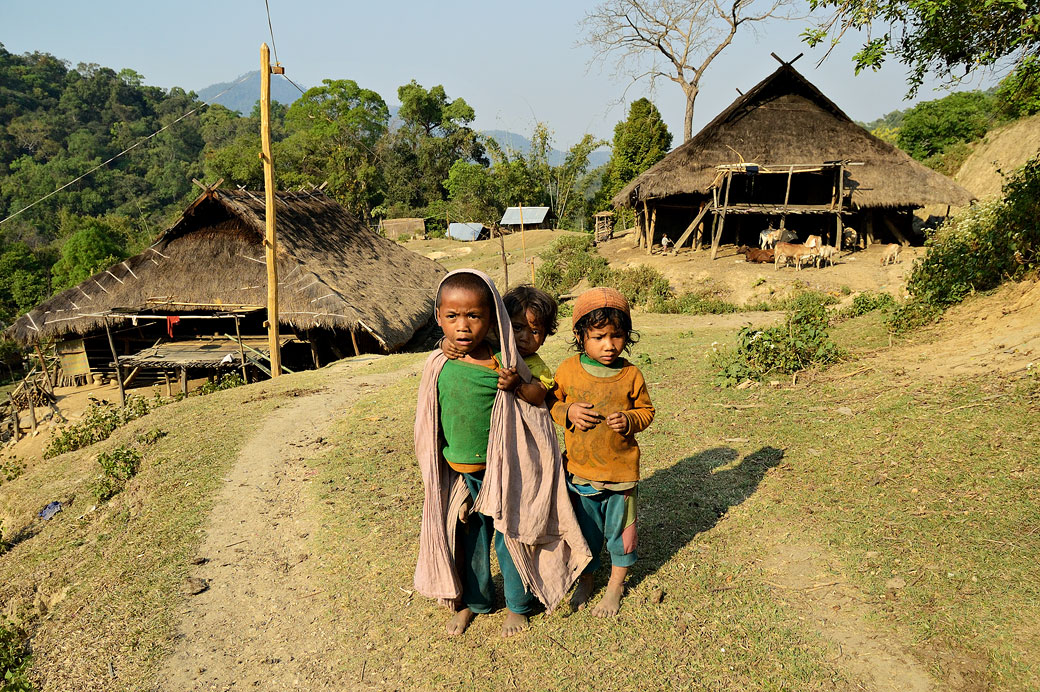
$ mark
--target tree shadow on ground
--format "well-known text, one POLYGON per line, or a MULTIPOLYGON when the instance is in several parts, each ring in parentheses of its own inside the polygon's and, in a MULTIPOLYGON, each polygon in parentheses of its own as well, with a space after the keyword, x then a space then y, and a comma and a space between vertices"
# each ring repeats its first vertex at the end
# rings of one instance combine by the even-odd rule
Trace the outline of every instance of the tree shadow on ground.
POLYGON ((764 447, 749 454, 732 466, 739 456, 737 451, 728 447, 715 447, 685 458, 667 468, 660 470, 639 483, 638 561, 631 571, 628 582, 631 589, 655 573, 699 534, 713 528, 729 509, 742 503, 755 492, 768 470, 778 465, 783 457, 783 450, 771 447, 764 447))

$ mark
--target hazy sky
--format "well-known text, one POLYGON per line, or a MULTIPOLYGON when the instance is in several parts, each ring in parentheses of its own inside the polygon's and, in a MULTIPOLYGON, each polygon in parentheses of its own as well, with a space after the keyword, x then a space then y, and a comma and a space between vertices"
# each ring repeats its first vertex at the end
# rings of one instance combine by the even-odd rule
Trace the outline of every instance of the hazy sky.
MULTIPOLYGON (((671 82, 660 82, 652 94, 649 85, 614 76, 614 65, 589 65, 592 49, 579 45, 581 17, 595 4, 564 0, 511 3, 448 0, 416 2, 387 1, 269 0, 278 57, 296 83, 311 87, 326 78, 349 78, 380 93, 388 103, 396 102, 396 88, 414 78, 426 87, 443 83, 450 97, 462 96, 476 110, 478 129, 505 129, 529 135, 535 120, 547 121, 555 131, 557 148, 566 148, 587 131, 607 140, 627 109, 623 102, 647 95, 659 106, 678 145, 685 107, 680 89, 671 82)), ((0 0, 0 41, 10 52, 44 51, 73 63, 92 62, 118 69, 129 67, 144 75, 146 84, 195 90, 232 79, 259 66, 259 43, 270 40, 263 0, 188 0, 166 3, 132 0, 75 1, 0 0)), ((730 103, 778 67, 770 51, 788 60, 803 51, 807 53, 795 66, 854 119, 867 121, 906 106, 905 71, 896 63, 879 72, 854 76, 849 58, 858 46, 853 35, 817 70, 819 51, 814 55, 797 38, 805 22, 777 22, 739 37, 708 70, 695 108, 695 131, 730 103)), ((925 88, 917 100, 944 94, 925 88)))

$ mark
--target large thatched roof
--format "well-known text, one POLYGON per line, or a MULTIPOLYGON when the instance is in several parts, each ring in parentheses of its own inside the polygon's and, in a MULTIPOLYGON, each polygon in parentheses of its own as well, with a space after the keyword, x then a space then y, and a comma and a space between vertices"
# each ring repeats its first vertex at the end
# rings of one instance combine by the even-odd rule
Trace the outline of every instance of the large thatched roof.
MULTIPOLYGON (((208 190, 191 204, 179 219, 146 251, 117 264, 42 303, 11 326, 7 334, 23 344, 69 334, 84 334, 102 325, 103 318, 96 316, 110 309, 145 306, 168 312, 191 311, 189 305, 266 306, 267 286, 264 246, 265 209, 263 192, 208 190)), ((356 329, 371 334, 387 350, 394 350, 407 342, 432 314, 434 292, 444 270, 440 265, 372 232, 334 200, 318 192, 308 193, 278 193, 276 203, 278 238, 279 322, 302 330, 313 327, 356 329)))
POLYGON ((849 168, 846 184, 853 187, 851 199, 854 208, 913 207, 929 204, 967 205, 972 199, 971 193, 944 176, 916 162, 906 153, 874 136, 853 121, 789 64, 785 64, 738 99, 690 140, 677 148, 622 189, 612 200, 616 206, 631 206, 634 202, 685 194, 706 194, 716 176, 716 165, 746 162, 769 166, 848 160, 865 164, 849 168))

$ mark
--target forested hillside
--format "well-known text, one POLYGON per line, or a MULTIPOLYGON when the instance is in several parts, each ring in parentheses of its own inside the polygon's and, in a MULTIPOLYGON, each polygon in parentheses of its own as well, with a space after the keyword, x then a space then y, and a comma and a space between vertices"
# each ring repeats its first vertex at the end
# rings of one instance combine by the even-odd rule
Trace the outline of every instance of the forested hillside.
MULTIPOLYGON (((14 55, 0 46, 0 256, 0 327, 53 293, 78 282, 109 263, 139 251, 155 238, 198 193, 191 178, 259 189, 262 185, 258 111, 245 116, 219 105, 205 105, 194 93, 145 85, 143 76, 130 69, 118 71, 94 64, 75 65, 45 53, 14 55)), ((521 154, 471 129, 476 114, 463 98, 449 96, 441 86, 425 87, 413 81, 398 88, 396 96, 401 105, 390 128, 390 111, 383 96, 348 79, 329 80, 301 95, 291 106, 273 104, 272 125, 278 187, 286 188, 327 183, 327 191, 367 221, 387 216, 423 216, 436 232, 446 218, 494 222, 508 204, 551 205, 564 227, 580 227, 601 174, 589 172, 589 154, 602 143, 589 135, 571 149, 562 162, 550 161, 554 138, 548 126, 538 123, 530 147, 521 154)))

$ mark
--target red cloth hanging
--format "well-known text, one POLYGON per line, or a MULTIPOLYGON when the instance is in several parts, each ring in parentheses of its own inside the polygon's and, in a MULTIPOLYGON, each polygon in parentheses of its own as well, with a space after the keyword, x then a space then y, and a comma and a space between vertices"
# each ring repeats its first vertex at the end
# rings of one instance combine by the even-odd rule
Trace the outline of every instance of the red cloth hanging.
POLYGON ((173 338, 173 326, 181 321, 179 316, 167 316, 167 328, 168 334, 171 339, 173 338))

